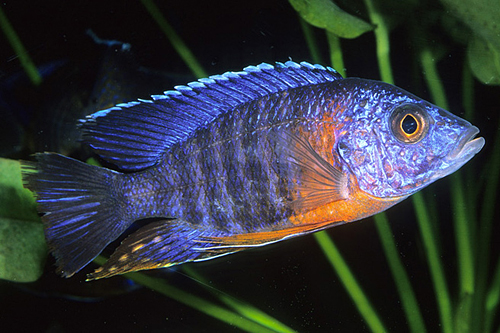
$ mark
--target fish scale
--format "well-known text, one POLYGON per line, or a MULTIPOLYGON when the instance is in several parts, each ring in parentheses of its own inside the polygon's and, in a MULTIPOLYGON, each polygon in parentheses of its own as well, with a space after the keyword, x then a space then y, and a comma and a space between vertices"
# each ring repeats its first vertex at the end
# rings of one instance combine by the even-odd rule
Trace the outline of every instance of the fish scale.
MULTIPOLYGON (((220 120, 225 126, 219 126, 216 121, 192 139, 193 143, 189 140, 177 147, 173 147, 175 154, 166 154, 164 165, 168 165, 168 170, 161 167, 155 172, 165 178, 168 190, 152 188, 150 197, 155 199, 148 202, 148 207, 141 206, 132 215, 136 218, 165 216, 181 218, 194 224, 198 224, 207 221, 229 232, 244 232, 261 229, 276 221, 284 223, 292 211, 283 204, 279 205, 286 195, 283 190, 285 186, 279 184, 292 176, 282 172, 277 175, 279 157, 275 157, 274 165, 269 159, 269 152, 273 150, 266 134, 277 125, 266 122, 268 110, 276 110, 268 107, 269 103, 259 101, 245 105, 220 120), (213 202, 218 202, 220 206, 231 206, 232 214, 222 214, 213 202), (226 176, 224 181, 217 181, 216 172, 220 168, 226 176), (181 201, 182 214, 173 202, 177 201, 181 201), (172 171, 180 176, 175 179, 168 176, 172 171), (223 150, 225 158, 221 163, 219 150, 223 150), (269 188, 281 188, 281 193, 272 192, 269 188), (225 128, 224 133, 220 134, 219 128, 225 128), (231 221, 240 221, 237 225, 231 221), (158 212, 151 216, 151 211, 158 212), (261 115, 258 120, 255 114, 261 115), (261 163, 267 159, 268 163, 261 163), (205 194, 201 200, 201 193, 205 194)), ((275 101, 290 99, 292 95, 297 95, 296 99, 303 95, 305 91, 297 91, 267 98, 275 101)), ((292 112, 286 113, 291 119, 298 114, 305 115, 299 107, 293 107, 287 104, 292 112)), ((289 119, 281 117, 278 112, 270 119, 279 124, 289 119)), ((144 177, 151 178, 149 171, 144 177)), ((138 183, 137 178, 131 184, 138 183)))
POLYGON ((84 143, 103 159, 115 166, 116 171, 88 165, 58 154, 45 153, 36 155, 37 163, 22 162, 23 180, 26 187, 36 193, 47 240, 57 261, 58 271, 67 278, 79 271, 138 219, 153 218, 127 237, 103 266, 88 276, 91 280, 133 271, 166 267, 190 261, 201 261, 298 236, 361 219, 385 210, 436 180, 458 170, 483 147, 484 139, 474 137, 479 130, 467 122, 397 87, 377 81, 354 78, 344 79, 332 69, 306 63, 288 62, 284 64, 251 66, 242 71, 212 76, 152 97, 152 101, 138 100, 94 113, 81 122, 84 143))

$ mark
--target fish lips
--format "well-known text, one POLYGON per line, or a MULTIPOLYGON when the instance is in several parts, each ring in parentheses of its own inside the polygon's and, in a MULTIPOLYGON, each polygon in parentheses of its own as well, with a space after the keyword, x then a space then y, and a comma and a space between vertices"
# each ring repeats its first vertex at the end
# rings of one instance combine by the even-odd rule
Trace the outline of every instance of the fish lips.
POLYGON ((445 159, 453 163, 457 163, 464 164, 477 153, 481 150, 485 143, 485 139, 481 137, 473 139, 479 133, 479 129, 474 126, 470 126, 462 137, 460 141, 458 141, 457 145, 450 153, 445 159))
POLYGON ((445 157, 446 167, 442 169, 435 175, 434 179, 440 178, 448 175, 454 172, 466 163, 477 153, 481 150, 485 143, 485 139, 481 137, 477 138, 474 137, 479 133, 479 129, 476 127, 471 125, 467 130, 462 137, 457 143, 454 149, 445 157))

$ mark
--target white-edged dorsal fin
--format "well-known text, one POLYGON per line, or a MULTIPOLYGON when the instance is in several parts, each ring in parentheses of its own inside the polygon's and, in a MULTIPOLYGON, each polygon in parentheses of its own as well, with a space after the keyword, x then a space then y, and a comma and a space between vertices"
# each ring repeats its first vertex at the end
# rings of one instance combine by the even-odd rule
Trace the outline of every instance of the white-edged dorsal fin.
POLYGON ((302 62, 300 64, 290 61, 285 63, 278 63, 274 66, 265 63, 245 68, 243 72, 230 72, 220 75, 216 75, 190 83, 185 86, 178 86, 172 91, 167 91, 162 95, 153 95, 151 101, 140 100, 115 106, 95 113, 82 120, 83 141, 105 160, 115 165, 121 170, 134 171, 143 169, 155 164, 163 153, 173 145, 186 139, 196 130, 214 120, 218 115, 223 114, 242 104, 279 92, 289 89, 335 81, 342 78, 334 69, 302 62))

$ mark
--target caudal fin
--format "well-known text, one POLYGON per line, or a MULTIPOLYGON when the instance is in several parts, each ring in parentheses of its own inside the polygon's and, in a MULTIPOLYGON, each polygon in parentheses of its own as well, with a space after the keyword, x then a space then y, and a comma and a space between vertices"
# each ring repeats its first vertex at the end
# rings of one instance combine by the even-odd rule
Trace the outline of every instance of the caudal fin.
POLYGON ((37 194, 38 211, 45 214, 41 217, 45 227, 45 236, 57 263, 57 271, 65 277, 69 277, 79 271, 98 255, 107 245, 118 237, 131 223, 126 215, 125 203, 121 200, 122 194, 115 192, 121 178, 121 174, 105 168, 90 165, 58 154, 48 153, 36 154, 37 162, 22 162, 22 170, 24 186, 37 194))

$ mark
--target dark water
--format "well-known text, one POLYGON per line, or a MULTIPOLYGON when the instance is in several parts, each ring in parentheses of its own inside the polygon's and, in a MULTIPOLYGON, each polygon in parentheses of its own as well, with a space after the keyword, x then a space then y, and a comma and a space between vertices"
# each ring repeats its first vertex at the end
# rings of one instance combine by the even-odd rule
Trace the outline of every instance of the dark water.
MULTIPOLYGON (((43 85, 35 89, 21 78, 8 87, 9 128, 16 133, 2 137, 5 157, 26 158, 36 150, 58 150, 84 159, 89 154, 73 143, 79 137, 73 126, 74 120, 103 107, 103 100, 144 98, 195 79, 179 56, 140 2, 127 1, 87 2, 52 1, 44 2, 17 1, 6 3, 3 8, 37 66, 49 68, 43 85), (131 51, 125 54, 94 43, 85 32, 90 29, 100 38, 125 42, 131 44, 131 51), (109 80, 109 87, 101 80, 109 80)), ((86 274, 94 269, 90 266, 67 281, 55 275, 53 261, 50 257, 40 282, 24 285, 0 282, 0 327, 23 331, 60 332, 73 331, 178 331, 205 332, 237 331, 237 329, 148 289, 132 285, 122 277, 90 283, 83 282, 86 274)), ((253 305, 297 331, 370 331, 312 235, 207 262, 189 265, 221 292, 253 305)), ((296 14, 287 1, 171 1, 163 3, 157 2, 160 10, 209 74, 217 74, 263 62, 312 60, 296 14)), ((406 319, 372 219, 331 229, 327 232, 335 242, 387 328, 392 331, 407 331, 406 319)), ((411 201, 407 200, 389 211, 388 216, 401 259, 415 291, 427 328, 431 331, 439 331, 439 316, 425 254, 411 201)), ((442 180, 424 190, 426 198, 438 207, 439 224, 434 226, 440 233, 439 245, 452 301, 456 301, 458 285, 449 180, 442 180)), ((491 151, 498 120, 498 87, 488 87, 475 82, 475 117, 471 121, 480 128, 488 146, 463 169, 478 183, 489 180, 483 169, 491 151)), ((391 45, 394 75, 398 85, 424 98, 429 98, 417 59, 415 47, 407 37, 410 29, 403 24, 392 34, 391 45)), ((433 37, 426 41, 431 45, 442 42, 445 55, 439 63, 439 69, 453 113, 463 116, 461 100, 461 78, 465 47, 452 41, 436 23, 433 37)), ((369 32, 356 40, 342 40, 347 76, 379 79, 373 34, 369 32)), ((179 269, 148 273, 161 277, 178 288, 220 304, 200 283, 187 277, 179 269)), ((22 69, 4 37, 0 34, 0 79, 14 78, 22 69)), ((324 32, 313 29, 325 65, 329 62, 328 48, 324 32)), ((498 245, 492 245, 492 259, 498 259, 498 245)), ((493 239, 498 239, 499 230, 495 227, 493 239)))

